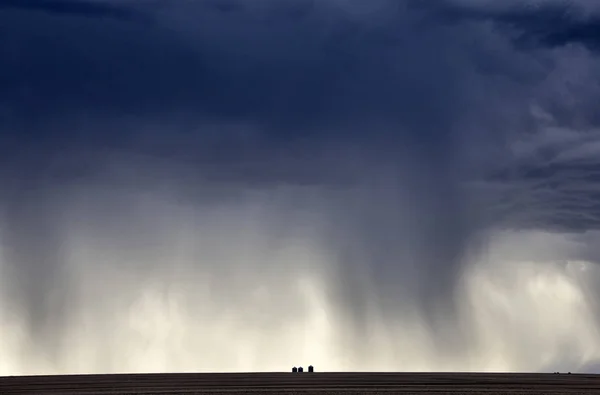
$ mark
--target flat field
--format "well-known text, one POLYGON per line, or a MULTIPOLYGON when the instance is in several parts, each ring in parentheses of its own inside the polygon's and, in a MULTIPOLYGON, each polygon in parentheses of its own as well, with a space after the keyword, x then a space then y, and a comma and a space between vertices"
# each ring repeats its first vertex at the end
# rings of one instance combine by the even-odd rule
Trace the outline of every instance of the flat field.
POLYGON ((203 394, 280 394, 284 395, 301 394, 337 395, 346 394, 364 395, 387 394, 486 394, 490 395, 511 394, 600 394, 600 375, 566 374, 512 374, 464 373, 289 373, 192 373, 170 374, 121 374, 97 375, 29 376, 0 377, 0 394, 30 394, 34 395, 51 394, 203 394))

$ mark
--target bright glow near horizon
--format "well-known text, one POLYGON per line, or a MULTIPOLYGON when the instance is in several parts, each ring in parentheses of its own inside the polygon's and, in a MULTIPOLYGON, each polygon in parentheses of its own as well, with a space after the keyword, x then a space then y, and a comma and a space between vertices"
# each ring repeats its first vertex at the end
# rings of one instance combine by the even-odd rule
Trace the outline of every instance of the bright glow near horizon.
POLYGON ((585 288, 585 275, 598 268, 585 262, 550 262, 518 259, 519 254, 536 255, 530 248, 544 248, 547 257, 556 248, 575 248, 574 242, 566 236, 536 232, 496 233, 485 254, 472 258, 458 286, 458 315, 460 326, 468 338, 465 349, 451 351, 440 349, 413 300, 398 300, 399 313, 390 317, 379 307, 375 294, 366 296, 369 314, 364 337, 348 336, 337 305, 330 297, 332 261, 326 247, 319 242, 319 233, 299 232, 269 251, 272 235, 244 229, 264 229, 264 217, 249 215, 246 227, 219 220, 209 221, 223 231, 220 244, 198 242, 203 229, 187 209, 170 207, 171 224, 156 225, 154 238, 148 239, 148 253, 137 251, 144 260, 120 269, 117 263, 127 258, 126 250, 111 250, 79 228, 65 248, 71 277, 67 314, 53 345, 46 350, 34 348, 19 326, 23 318, 4 299, 1 306, 0 371, 1 375, 130 372, 285 371, 292 366, 313 364, 320 371, 568 371, 589 370, 600 357, 600 338, 585 288), (221 266, 202 261, 207 257, 220 257, 221 266), (190 251, 198 248, 204 252, 200 261, 190 251), (173 252, 171 256, 155 254, 163 249, 173 252), (159 265, 161 259, 169 259, 170 265, 159 265))

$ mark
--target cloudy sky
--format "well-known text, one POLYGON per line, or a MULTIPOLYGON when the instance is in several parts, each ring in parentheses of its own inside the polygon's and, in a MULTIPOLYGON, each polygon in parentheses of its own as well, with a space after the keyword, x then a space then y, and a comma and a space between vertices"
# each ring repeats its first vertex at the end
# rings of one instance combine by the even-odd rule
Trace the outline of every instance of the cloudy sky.
POLYGON ((311 364, 322 370, 600 371, 600 108, 600 7, 596 0, 269 0, 253 1, 233 0, 0 0, 0 374, 157 371, 270 371, 311 364))

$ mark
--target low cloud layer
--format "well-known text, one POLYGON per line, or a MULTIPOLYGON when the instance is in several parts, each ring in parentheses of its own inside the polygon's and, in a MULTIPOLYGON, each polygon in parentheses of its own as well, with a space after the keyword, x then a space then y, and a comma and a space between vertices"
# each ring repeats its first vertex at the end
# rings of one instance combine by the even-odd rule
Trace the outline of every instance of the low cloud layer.
POLYGON ((299 354, 331 369, 381 370, 580 370, 600 357, 600 344, 591 343, 598 328, 597 237, 599 214, 596 196, 600 63, 593 35, 598 14, 590 3, 541 1, 529 6, 461 1, 419 2, 330 0, 321 2, 295 1, 125 2, 52 1, 0 2, 0 18, 6 39, 0 47, 0 90, 1 218, 2 323, 8 334, 0 347, 9 356, 0 373, 150 370, 285 370, 299 354), (580 325, 576 328, 552 321, 547 301, 580 325))

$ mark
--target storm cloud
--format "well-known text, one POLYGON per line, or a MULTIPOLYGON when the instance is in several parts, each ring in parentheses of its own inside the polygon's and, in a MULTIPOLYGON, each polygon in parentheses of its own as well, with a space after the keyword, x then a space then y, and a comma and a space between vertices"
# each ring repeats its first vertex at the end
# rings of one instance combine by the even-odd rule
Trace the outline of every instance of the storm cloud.
POLYGON ((39 11, 49 13, 64 14, 68 14, 80 16, 86 16, 94 18, 103 17, 115 18, 120 19, 132 16, 132 12, 125 7, 121 6, 114 6, 107 3, 64 0, 24 0, 20 1, 10 0, 2 0, 0 3, 0 8, 9 9, 18 9, 32 11, 39 11))
POLYGON ((600 357, 600 344, 593 340, 599 325, 597 247, 600 210, 598 203, 600 68, 596 35, 598 12, 586 2, 539 1, 532 5, 461 1, 278 1, 134 2, 56 0, 0 3, 1 248, 3 353, 10 356, 0 373, 29 372, 286 369, 299 354, 329 369, 382 370, 580 370, 600 357), (580 324, 577 328, 553 321, 548 304, 580 324))

